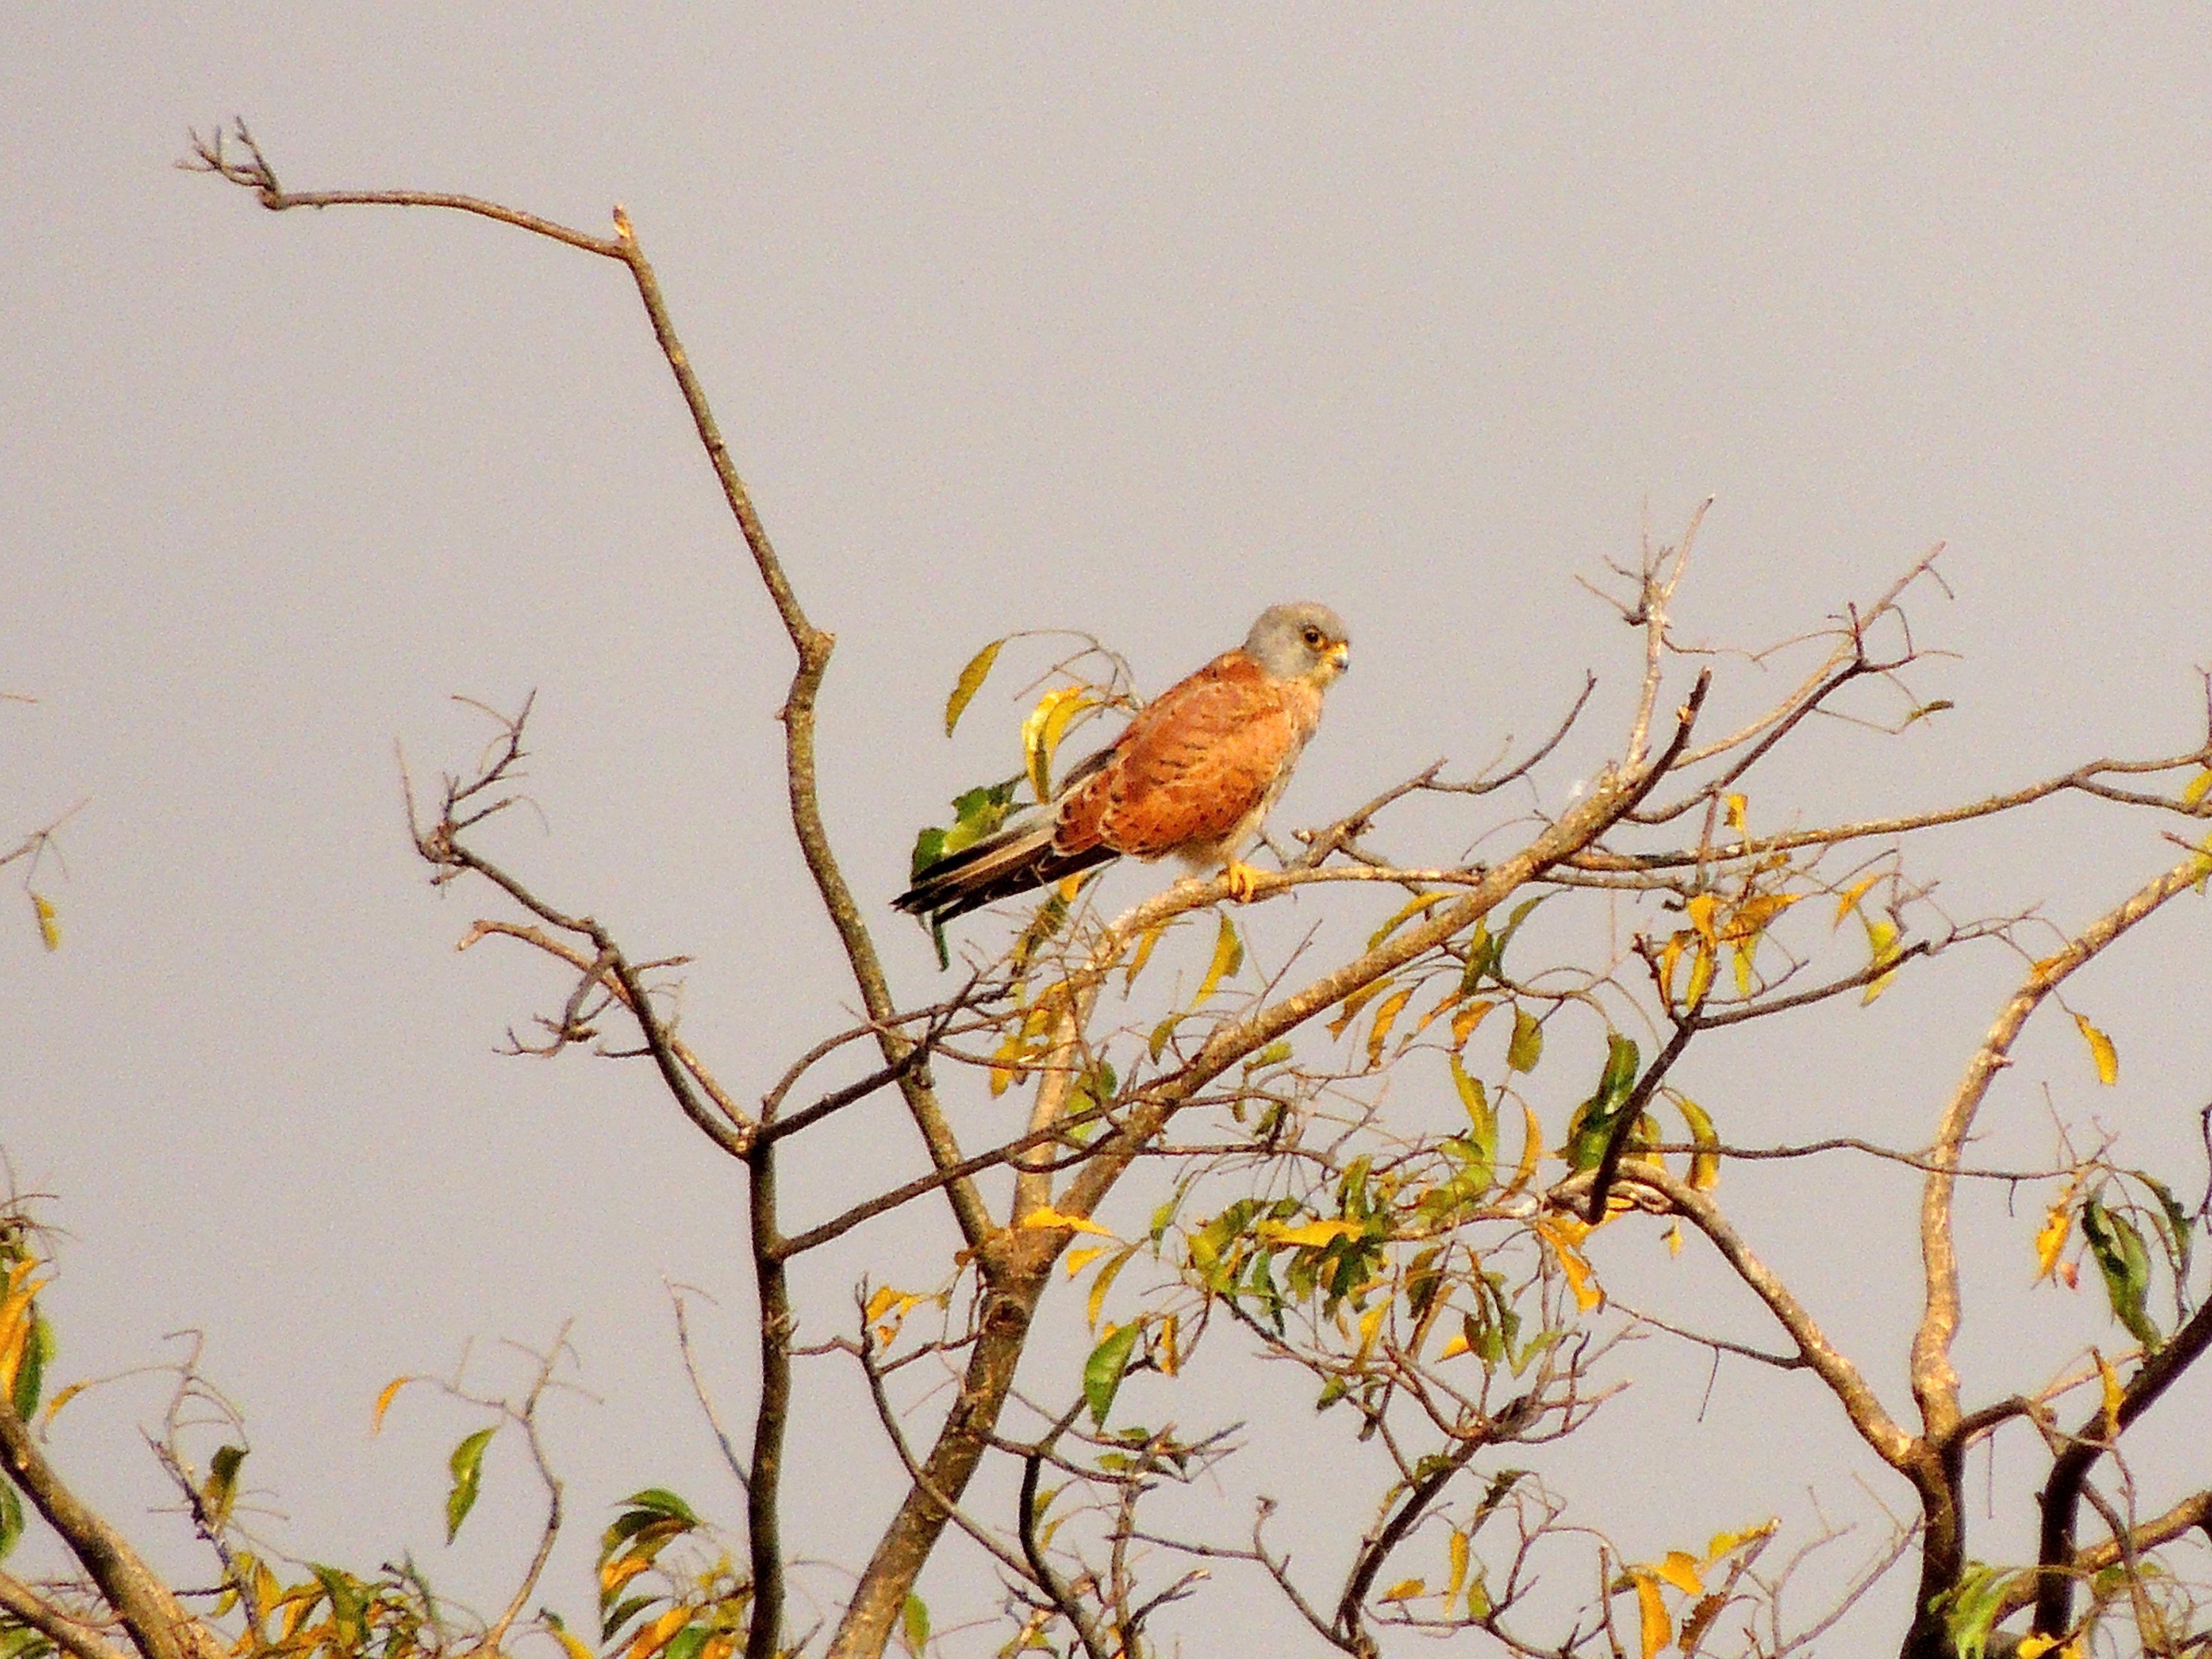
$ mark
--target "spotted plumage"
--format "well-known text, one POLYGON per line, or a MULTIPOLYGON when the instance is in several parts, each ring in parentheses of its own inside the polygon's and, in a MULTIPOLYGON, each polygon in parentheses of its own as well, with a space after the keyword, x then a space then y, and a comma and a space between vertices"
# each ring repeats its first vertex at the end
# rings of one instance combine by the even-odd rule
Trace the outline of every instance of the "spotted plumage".
POLYGON ((1126 854, 1149 860, 1173 855, 1199 871, 1224 868, 1243 897, 1250 895, 1252 872, 1238 860, 1279 798, 1321 718, 1323 692, 1348 665, 1348 637, 1341 619, 1323 605, 1303 603, 1273 606, 1259 617, 1242 646, 1215 659, 1146 705, 1114 742, 1073 769, 1049 803, 1005 830, 929 867, 894 903, 901 909, 941 921, 1126 854))

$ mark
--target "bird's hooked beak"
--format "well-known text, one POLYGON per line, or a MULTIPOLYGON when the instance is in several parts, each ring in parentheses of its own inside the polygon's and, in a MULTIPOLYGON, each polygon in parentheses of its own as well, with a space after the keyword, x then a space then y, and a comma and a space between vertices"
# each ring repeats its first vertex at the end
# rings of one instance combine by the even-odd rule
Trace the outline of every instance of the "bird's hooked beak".
POLYGON ((1349 641, 1339 641, 1329 648, 1324 658, 1328 672, 1328 678, 1334 679, 1349 671, 1349 641))

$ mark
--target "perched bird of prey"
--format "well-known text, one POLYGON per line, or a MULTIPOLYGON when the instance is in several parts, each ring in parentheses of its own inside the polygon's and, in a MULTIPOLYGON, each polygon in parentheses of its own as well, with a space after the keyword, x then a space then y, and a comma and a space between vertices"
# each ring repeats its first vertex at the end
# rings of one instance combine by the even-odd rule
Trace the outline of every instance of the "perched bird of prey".
POLYGON ((1287 783, 1298 757, 1319 724, 1324 689, 1347 668, 1349 644, 1345 624, 1331 609, 1314 602, 1275 605, 1260 615, 1243 645, 1218 657, 1146 705, 1113 743, 1073 768, 1050 800, 1019 822, 928 867, 894 903, 897 908, 940 922, 1126 854, 1149 860, 1173 854, 1198 871, 1223 867, 1239 898, 1250 898, 1255 872, 1239 860, 1287 783))

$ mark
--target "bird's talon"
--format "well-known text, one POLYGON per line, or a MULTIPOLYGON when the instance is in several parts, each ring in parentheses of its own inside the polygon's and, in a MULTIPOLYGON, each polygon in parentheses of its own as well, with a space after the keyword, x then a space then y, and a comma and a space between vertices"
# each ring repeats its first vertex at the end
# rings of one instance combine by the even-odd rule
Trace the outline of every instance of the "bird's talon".
POLYGON ((1235 902, 1241 904, 1251 902, 1256 895, 1256 885, 1260 872, 1253 867, 1233 859, 1224 867, 1223 874, 1229 889, 1229 896, 1235 902))

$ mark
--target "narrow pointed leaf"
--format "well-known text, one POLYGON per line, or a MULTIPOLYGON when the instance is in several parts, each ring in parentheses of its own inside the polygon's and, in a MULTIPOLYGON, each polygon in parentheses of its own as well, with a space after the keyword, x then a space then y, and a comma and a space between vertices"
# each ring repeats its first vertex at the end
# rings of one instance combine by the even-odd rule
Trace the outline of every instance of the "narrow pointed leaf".
POLYGON ((495 1427, 478 1431, 459 1442, 448 1461, 453 1482, 446 1504, 447 1544, 451 1545, 472 1508, 480 1492, 482 1462, 484 1451, 496 1431, 495 1427))
POLYGON ((1085 1364, 1082 1389, 1096 1425, 1103 1427, 1141 1328, 1133 1322, 1113 1329, 1094 1349, 1085 1364))
POLYGON ((1215 948, 1210 963, 1193 1002, 1193 1006, 1203 1004, 1224 980, 1233 977, 1241 969, 1244 957, 1243 947, 1225 909, 1219 915, 1215 948))
POLYGON ((2076 1024, 2090 1050, 2100 1083, 2107 1086, 2116 1085, 2118 1064, 2116 1048, 2108 1036, 2079 1013, 2074 1016, 2076 1024))
POLYGON ((945 721, 946 736, 951 736, 959 719, 987 678, 1006 640, 1002 639, 992 641, 977 653, 963 669, 946 704, 945 721))
POLYGON ((1514 1030, 1505 1058, 1510 1070, 1526 1073, 1533 1071, 1540 1060, 1543 1044, 1542 1025, 1538 1018, 1526 1010, 1516 1008, 1514 1030))

